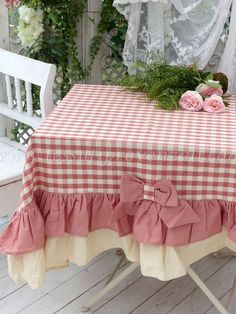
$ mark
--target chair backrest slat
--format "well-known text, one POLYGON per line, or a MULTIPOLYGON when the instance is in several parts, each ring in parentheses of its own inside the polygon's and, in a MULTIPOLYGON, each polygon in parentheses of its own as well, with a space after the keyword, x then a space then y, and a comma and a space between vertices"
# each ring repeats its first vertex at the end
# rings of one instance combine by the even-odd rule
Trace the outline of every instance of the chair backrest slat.
POLYGON ((23 111, 22 101, 21 90, 21 83, 19 79, 15 78, 15 85, 16 99, 17 109, 18 113, 22 113, 23 111))
POLYGON ((26 118, 25 113, 31 118, 27 124, 33 127, 39 123, 39 117, 35 116, 33 110, 32 88, 32 84, 40 87, 40 108, 42 120, 48 116, 54 108, 52 98, 53 87, 56 71, 56 66, 54 65, 39 61, 1 49, 0 50, 0 72, 5 75, 7 98, 7 103, 0 103, 0 113, 12 118, 13 117, 20 122, 25 123, 26 118), (13 113, 12 115, 10 111, 6 110, 6 104, 13 113), (14 80, 14 85, 11 84, 12 77, 14 80), (14 94, 12 88, 14 86, 15 92, 14 94), (24 84, 25 88, 25 91, 22 90, 24 84))
POLYGON ((33 110, 32 93, 32 88, 31 90, 32 86, 31 83, 27 82, 25 82, 26 97, 27 113, 29 116, 33 116, 33 110))
POLYGON ((14 106, 13 101, 12 91, 11 80, 9 75, 5 75, 6 88, 7 96, 8 104, 10 109, 13 109, 14 106))

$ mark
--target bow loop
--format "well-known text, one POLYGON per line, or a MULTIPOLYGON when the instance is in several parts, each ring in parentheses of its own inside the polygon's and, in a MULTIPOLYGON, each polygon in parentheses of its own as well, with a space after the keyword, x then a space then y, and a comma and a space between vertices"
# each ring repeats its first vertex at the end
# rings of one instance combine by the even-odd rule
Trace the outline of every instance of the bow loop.
POLYGON ((132 202, 140 200, 144 199, 143 198, 143 182, 138 177, 126 175, 122 177, 120 185, 120 199, 122 203, 132 202))

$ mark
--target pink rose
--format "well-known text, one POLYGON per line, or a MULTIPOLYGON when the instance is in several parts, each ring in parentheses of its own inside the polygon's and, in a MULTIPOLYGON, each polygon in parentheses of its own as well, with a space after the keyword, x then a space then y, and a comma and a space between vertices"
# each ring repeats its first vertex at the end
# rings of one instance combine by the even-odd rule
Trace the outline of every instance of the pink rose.
POLYGON ((203 107, 203 100, 201 96, 198 92, 194 91, 186 91, 181 97, 179 103, 181 107, 187 110, 192 111, 200 111, 203 107))
POLYGON ((225 110, 225 106, 222 97, 221 97, 217 95, 213 95, 210 97, 205 99, 203 109, 208 112, 221 112, 225 110))
POLYGON ((209 97, 214 94, 220 96, 224 95, 222 94, 224 93, 222 88, 220 87, 215 88, 202 83, 197 86, 196 91, 204 97, 209 97))

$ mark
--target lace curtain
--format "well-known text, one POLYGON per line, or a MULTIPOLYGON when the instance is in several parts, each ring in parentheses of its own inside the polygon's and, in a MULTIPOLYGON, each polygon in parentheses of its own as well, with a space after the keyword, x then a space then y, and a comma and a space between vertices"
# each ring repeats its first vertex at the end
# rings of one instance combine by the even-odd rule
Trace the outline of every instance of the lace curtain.
POLYGON ((124 62, 128 67, 130 73, 135 73, 135 69, 131 66, 136 62, 149 62, 152 51, 160 51, 163 53, 170 64, 191 64, 195 61, 201 69, 206 67, 216 48, 220 40, 224 35, 228 38, 221 61, 219 69, 228 75, 230 79, 230 92, 236 92, 236 57, 236 0, 114 0, 113 4, 121 14, 125 16, 128 21, 128 28, 125 45, 123 53, 124 62), (224 26, 229 15, 231 9, 231 17, 229 34, 224 34, 224 26))

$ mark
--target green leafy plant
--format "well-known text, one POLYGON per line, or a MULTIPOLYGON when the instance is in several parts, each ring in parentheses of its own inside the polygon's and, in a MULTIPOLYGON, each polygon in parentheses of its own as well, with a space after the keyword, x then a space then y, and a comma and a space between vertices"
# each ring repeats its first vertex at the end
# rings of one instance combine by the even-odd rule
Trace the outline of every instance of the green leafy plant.
MULTIPOLYGON (((137 71, 137 75, 128 75, 121 81, 121 85, 131 90, 144 92, 148 98, 157 102, 155 107, 167 110, 175 110, 179 109, 179 100, 182 94, 188 90, 195 90, 197 86, 201 83, 207 82, 213 84, 217 84, 213 81, 213 74, 199 70, 196 64, 189 66, 185 66, 169 65, 163 57, 158 53, 152 57, 153 61, 149 65, 139 64, 136 65, 137 71)), ((212 87, 218 87, 218 85, 212 87)))
POLYGON ((79 19, 83 16, 87 1, 88 0, 83 0, 79 1, 75 0, 53 0, 49 1, 45 0, 23 0, 20 4, 42 9, 44 13, 43 25, 45 30, 35 43, 33 46, 22 49, 21 53, 36 59, 56 64, 61 73, 61 84, 60 88, 61 96, 62 98, 69 90, 73 83, 80 81, 86 76, 79 58, 76 40, 77 36, 77 24, 79 19))
POLYGON ((102 7, 101 18, 97 26, 97 33, 92 39, 90 48, 90 52, 91 62, 94 60, 101 46, 104 41, 104 34, 110 34, 109 47, 111 50, 114 57, 121 59, 121 53, 123 50, 128 25, 126 20, 123 15, 120 14, 113 5, 113 0, 103 0, 102 7))

